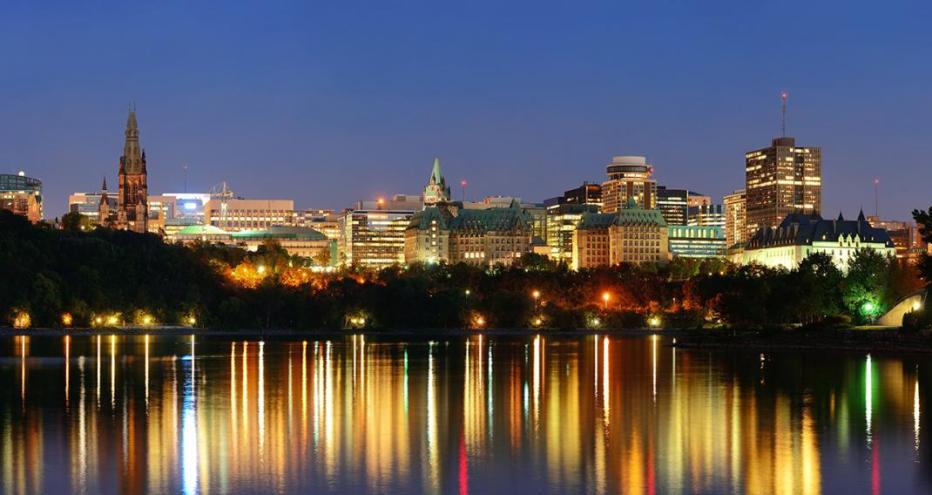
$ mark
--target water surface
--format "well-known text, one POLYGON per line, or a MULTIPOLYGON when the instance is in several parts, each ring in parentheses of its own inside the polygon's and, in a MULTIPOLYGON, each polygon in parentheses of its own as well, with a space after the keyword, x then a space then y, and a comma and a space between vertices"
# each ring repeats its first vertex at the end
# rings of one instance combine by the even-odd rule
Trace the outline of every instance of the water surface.
POLYGON ((239 340, 183 336, 74 336, 68 337, 0 336, 0 493, 268 493, 272 492, 399 493, 903 493, 932 491, 926 407, 932 368, 923 358, 836 353, 756 353, 674 349, 660 337, 548 336, 401 341, 358 336, 327 340, 239 340))

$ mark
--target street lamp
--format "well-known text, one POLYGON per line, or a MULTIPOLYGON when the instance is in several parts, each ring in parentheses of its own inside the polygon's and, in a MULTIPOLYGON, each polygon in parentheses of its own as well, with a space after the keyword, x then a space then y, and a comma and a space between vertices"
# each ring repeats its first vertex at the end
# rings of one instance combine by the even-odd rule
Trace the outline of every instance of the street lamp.
POLYGON ((604 306, 604 309, 607 310, 608 303, 611 297, 610 293, 606 291, 602 293, 602 298, 604 306))

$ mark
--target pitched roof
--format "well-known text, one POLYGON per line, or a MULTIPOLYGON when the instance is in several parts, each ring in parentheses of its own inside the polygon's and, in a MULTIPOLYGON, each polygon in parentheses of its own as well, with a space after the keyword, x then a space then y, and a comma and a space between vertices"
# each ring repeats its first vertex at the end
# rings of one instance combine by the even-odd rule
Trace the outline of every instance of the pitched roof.
POLYGON ((623 226, 642 226, 646 225, 664 227, 667 225, 660 210, 654 209, 644 209, 635 206, 622 209, 615 213, 583 213, 578 228, 583 229, 602 229, 607 228, 612 225, 623 226))
POLYGON ((747 249, 757 249, 775 246, 800 245, 810 245, 814 242, 838 242, 839 238, 857 239, 861 242, 882 243, 889 247, 894 247, 886 229, 872 227, 866 220, 862 211, 857 220, 845 220, 841 213, 836 220, 826 220, 816 214, 789 214, 778 227, 759 229, 747 244, 747 249))

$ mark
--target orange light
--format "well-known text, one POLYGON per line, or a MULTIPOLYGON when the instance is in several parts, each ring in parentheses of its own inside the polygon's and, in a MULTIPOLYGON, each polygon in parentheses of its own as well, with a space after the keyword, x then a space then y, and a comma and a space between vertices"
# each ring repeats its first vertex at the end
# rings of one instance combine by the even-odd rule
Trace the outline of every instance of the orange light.
POLYGON ((603 292, 602 294, 602 298, 605 303, 608 303, 611 297, 609 292, 603 292))
POLYGON ((67 312, 66 312, 62 314, 61 318, 61 322, 64 327, 69 327, 71 326, 73 322, 73 318, 71 314, 67 312))
POLYGON ((541 295, 541 292, 538 290, 534 290, 532 293, 532 297, 535 299, 539 299, 541 295))

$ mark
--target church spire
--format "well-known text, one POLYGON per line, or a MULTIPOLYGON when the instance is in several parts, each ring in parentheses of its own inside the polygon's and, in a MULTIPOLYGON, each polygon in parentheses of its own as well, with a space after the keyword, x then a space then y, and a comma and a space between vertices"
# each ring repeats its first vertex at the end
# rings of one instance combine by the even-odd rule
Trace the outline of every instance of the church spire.
POLYGON ((106 178, 104 175, 102 182, 102 186, 101 191, 105 192, 107 191, 107 187, 106 178))
POLYGON ((145 172, 145 158, 139 144, 139 133, 134 104, 130 108, 125 131, 125 139, 123 156, 121 158, 121 167, 128 174, 137 174, 145 172))

